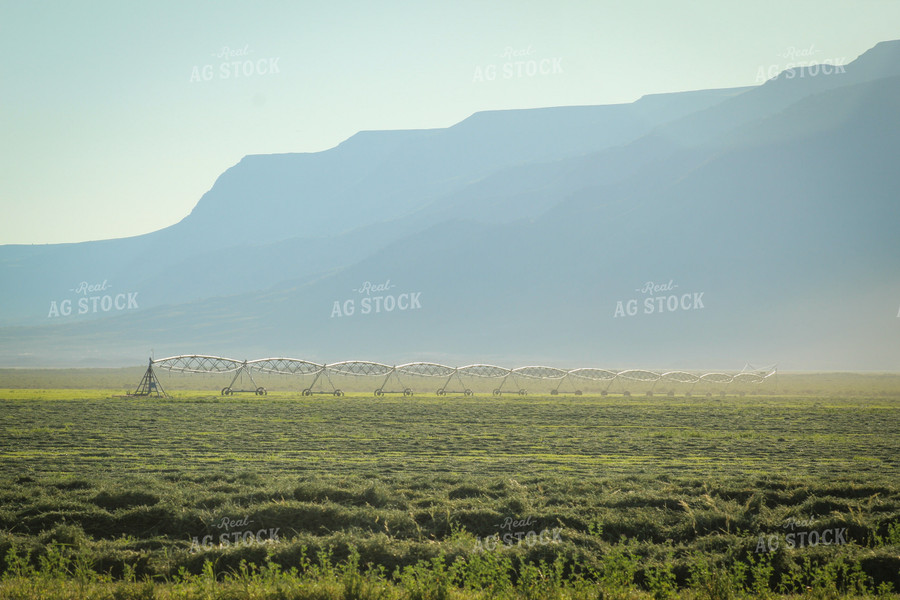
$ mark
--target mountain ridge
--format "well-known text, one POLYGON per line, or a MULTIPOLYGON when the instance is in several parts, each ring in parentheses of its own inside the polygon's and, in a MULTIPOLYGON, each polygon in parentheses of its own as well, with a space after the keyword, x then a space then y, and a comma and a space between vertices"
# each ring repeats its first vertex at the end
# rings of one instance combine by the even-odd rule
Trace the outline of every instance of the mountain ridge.
MULTIPOLYGON (((685 106, 700 98, 718 101, 651 127, 636 124, 623 142, 614 130, 603 140, 558 137, 556 147, 528 149, 512 133, 478 149, 491 156, 497 144, 518 148, 515 161, 485 163, 467 156, 459 169, 445 162, 460 152, 458 139, 439 152, 421 151, 453 128, 389 136, 394 149, 368 165, 342 164, 340 172, 360 177, 327 192, 351 204, 353 187, 374 182, 369 200, 385 197, 395 203, 383 214, 371 210, 351 224, 339 221, 320 231, 281 239, 231 238, 215 228, 199 237, 219 237, 220 245, 177 245, 186 230, 173 226, 133 243, 144 252, 160 241, 173 244, 154 265, 140 252, 118 252, 92 280, 139 291, 140 311, 92 315, 92 321, 54 320, 44 314, 0 327, 0 363, 109 361, 155 348, 168 354, 205 353, 240 356, 283 354, 324 361, 364 355, 387 362, 433 356, 468 358, 514 356, 530 363, 681 366, 678 362, 723 368, 755 360, 796 369, 895 369, 900 362, 898 317, 900 251, 892 228, 900 219, 896 195, 900 179, 890 160, 900 153, 900 120, 895 109, 900 82, 889 59, 900 47, 892 42, 870 58, 848 64, 845 76, 861 63, 864 74, 810 86, 798 77, 743 90, 669 98, 685 106), (383 285, 383 295, 418 294, 408 309, 363 312, 363 289, 383 285), (403 177, 402 166, 437 160, 400 188, 428 196, 390 198, 390 182, 403 177), (669 289, 657 298, 640 291, 649 282, 669 289), (447 184, 440 175, 455 173, 461 179, 447 184), (873 65, 888 63, 878 78, 873 65), (527 162, 546 152, 549 160, 527 162)), ((49 268, 0 248, 0 270, 6 291, 13 269, 34 286, 21 309, 47 304, 55 287, 87 257, 101 259, 121 246, 111 242, 85 246, 49 268)), ((234 201, 242 194, 301 189, 306 172, 265 179, 293 164, 289 157, 259 155, 240 161, 257 176, 239 182, 234 201)), ((619 116, 615 111, 566 109, 503 114, 497 132, 536 114, 554 116, 533 126, 537 146, 547 124, 597 114, 619 116)), ((378 143, 374 131, 321 161, 332 161, 378 143)), ((461 137, 488 114, 451 133, 461 137)), ((52 258, 57 250, 42 248, 32 254, 52 258)), ((320 188, 335 174, 320 175, 320 188)))

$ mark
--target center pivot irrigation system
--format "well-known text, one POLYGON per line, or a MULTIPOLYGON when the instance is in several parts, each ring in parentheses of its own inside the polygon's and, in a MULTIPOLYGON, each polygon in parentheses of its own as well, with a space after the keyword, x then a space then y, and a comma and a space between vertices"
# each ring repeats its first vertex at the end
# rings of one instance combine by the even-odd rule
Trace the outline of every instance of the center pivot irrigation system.
POLYGON ((610 385, 616 380, 652 384, 649 396, 658 382, 691 385, 690 391, 700 382, 726 385, 734 383, 761 383, 776 373, 776 367, 754 368, 748 365, 738 373, 706 372, 701 374, 684 371, 657 372, 637 369, 619 371, 595 368, 581 368, 569 370, 543 366, 529 366, 510 369, 493 365, 477 364, 461 367, 454 367, 428 362, 415 362, 394 366, 369 361, 347 361, 329 364, 321 364, 293 358, 268 358, 249 361, 203 355, 180 355, 157 360, 151 359, 141 382, 133 396, 166 395, 156 376, 154 368, 180 373, 211 374, 234 374, 230 383, 220 391, 224 396, 240 393, 268 394, 266 388, 257 384, 252 374, 295 376, 312 381, 300 389, 303 396, 325 394, 342 397, 345 393, 333 383, 332 376, 347 376, 377 379, 374 396, 381 397, 387 394, 413 395, 413 388, 405 383, 411 378, 439 380, 440 384, 436 391, 439 396, 450 394, 473 396, 474 392, 465 382, 474 378, 496 381, 492 395, 514 394, 527 395, 525 382, 545 382, 551 384, 550 395, 560 394, 563 385, 576 395, 583 394, 579 384, 590 382, 606 386, 600 394, 606 395, 610 385), (248 390, 235 388, 239 381, 243 386, 244 376, 251 382, 248 390))

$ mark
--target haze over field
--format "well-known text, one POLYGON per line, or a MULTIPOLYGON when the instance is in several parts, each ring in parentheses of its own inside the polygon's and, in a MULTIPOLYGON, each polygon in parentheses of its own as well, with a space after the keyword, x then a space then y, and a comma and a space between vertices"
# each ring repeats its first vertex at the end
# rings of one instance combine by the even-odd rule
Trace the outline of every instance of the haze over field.
POLYGON ((826 64, 783 72, 763 85, 646 96, 633 103, 481 112, 443 129, 360 132, 332 149, 315 153, 249 155, 221 175, 185 220, 143 237, 68 245, 0 247, 0 359, 5 365, 135 364, 153 348, 157 356, 199 353, 251 358, 280 355, 325 362, 358 358, 397 363, 412 360, 578 366, 740 369, 747 361, 790 369, 897 369, 900 295, 897 191, 900 181, 893 159, 900 151, 900 42, 881 42, 848 65, 826 64))

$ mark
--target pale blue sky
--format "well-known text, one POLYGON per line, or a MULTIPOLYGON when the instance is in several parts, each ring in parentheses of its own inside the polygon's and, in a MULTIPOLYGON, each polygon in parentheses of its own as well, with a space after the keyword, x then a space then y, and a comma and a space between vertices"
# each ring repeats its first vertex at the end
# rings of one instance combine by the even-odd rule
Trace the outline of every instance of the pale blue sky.
POLYGON ((764 2, 690 1, 457 1, 452 3, 398 2, 19 2, 0 0, 0 209, 0 244, 73 242, 135 235, 159 229, 183 219, 220 174, 248 154, 321 151, 362 130, 446 127, 480 110, 629 102, 644 94, 757 84, 760 70, 783 69, 793 60, 842 60, 847 64, 879 41, 900 38, 900 0, 764 2), (219 58, 225 48, 236 55, 219 58))

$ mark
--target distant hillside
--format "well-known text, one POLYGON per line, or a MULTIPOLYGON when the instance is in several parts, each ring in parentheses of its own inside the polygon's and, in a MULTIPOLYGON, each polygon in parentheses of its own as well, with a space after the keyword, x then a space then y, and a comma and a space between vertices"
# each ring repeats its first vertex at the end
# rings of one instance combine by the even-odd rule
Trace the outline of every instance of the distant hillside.
POLYGON ((326 362, 360 357, 384 362, 426 359, 521 364, 739 368, 746 362, 777 363, 788 369, 897 369, 900 365, 900 244, 897 240, 900 138, 900 43, 881 43, 835 75, 781 76, 758 87, 654 96, 626 105, 480 113, 442 130, 362 133, 323 153, 248 157, 222 175, 185 221, 140 238, 60 246, 0 246, 1 315, 0 365, 134 364, 148 354, 209 353, 240 357, 288 355, 326 362), (78 316, 78 301, 95 296, 100 308, 78 316), (107 290, 73 292, 82 280, 107 290), (60 307, 69 298, 71 314, 49 315, 60 307))
POLYGON ((291 278, 307 277, 352 264, 388 242, 446 218, 442 206, 478 182, 503 169, 553 162, 638 139, 658 124, 711 105, 733 95, 740 90, 714 90, 647 97, 629 105, 570 107, 479 113, 447 130, 361 132, 334 148, 320 153, 249 156, 221 175, 185 220, 158 232, 132 238, 73 244, 34 246, 0 246, 0 325, 45 324, 50 300, 62 296, 79 282, 111 282, 121 290, 139 290, 142 308, 262 289, 291 278), (301 251, 303 258, 289 261, 271 257, 296 256, 301 251))

